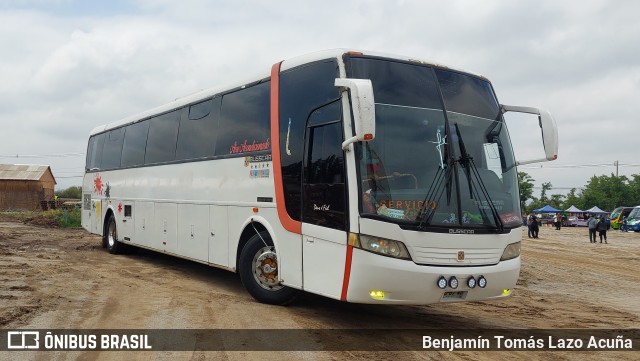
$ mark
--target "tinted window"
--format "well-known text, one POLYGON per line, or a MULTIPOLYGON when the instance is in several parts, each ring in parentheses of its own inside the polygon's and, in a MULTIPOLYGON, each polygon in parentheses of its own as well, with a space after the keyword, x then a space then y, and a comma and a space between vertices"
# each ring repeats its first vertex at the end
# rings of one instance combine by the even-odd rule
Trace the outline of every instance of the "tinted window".
POLYGON ((433 72, 425 66, 366 58, 352 58, 350 70, 352 78, 371 79, 373 84, 375 102, 379 104, 390 104, 432 109, 438 109, 442 108, 436 84, 433 80, 433 72))
POLYGON ((101 168, 102 154, 103 147, 105 138, 105 133, 91 137, 89 143, 87 157, 87 170, 97 170, 101 168))
POLYGON ((119 168, 121 162, 122 148, 124 137, 124 128, 118 128, 120 129, 115 129, 108 132, 105 138, 105 143, 103 149, 101 169, 110 169, 119 168))
POLYGON ((195 120, 203 118, 210 114, 212 107, 213 103, 213 99, 210 99, 190 106, 189 109, 188 119, 195 120))
POLYGON ((121 167, 126 167, 135 166, 144 164, 145 151, 149 126, 149 121, 144 121, 127 126, 125 132, 125 137, 123 146, 121 167))
POLYGON ((270 149, 271 144, 270 135, 270 82, 266 82, 232 93, 227 94, 223 96, 220 114, 220 120, 215 155, 237 154, 270 149))
POLYGON ((150 119, 149 131, 146 149, 145 160, 145 164, 173 161, 175 158, 176 145, 179 125, 179 111, 175 111, 150 119))
POLYGON ((320 109, 312 114, 309 120, 307 132, 307 150, 308 154, 305 161, 305 193, 303 218, 305 222, 342 230, 346 229, 345 204, 345 184, 343 152, 340 146, 343 140, 342 131, 342 124, 340 120, 340 103, 336 102, 328 106, 320 109))
POLYGON ((440 86, 447 111, 470 115, 488 119, 496 119, 499 113, 499 106, 492 89, 490 83, 482 79, 445 70, 437 69, 436 74, 440 86))
POLYGON ((217 127, 220 98, 216 98, 193 105, 189 108, 188 117, 181 119, 176 154, 176 159, 179 160, 201 158, 214 155, 216 131, 217 127))
POLYGON ((289 215, 292 219, 301 220, 302 169, 304 146, 304 137, 307 121, 312 111, 339 98, 340 94, 334 83, 338 73, 338 68, 336 60, 326 60, 312 63, 284 71, 280 75, 280 96, 279 103, 280 117, 279 127, 282 174, 285 198, 285 204, 289 215))

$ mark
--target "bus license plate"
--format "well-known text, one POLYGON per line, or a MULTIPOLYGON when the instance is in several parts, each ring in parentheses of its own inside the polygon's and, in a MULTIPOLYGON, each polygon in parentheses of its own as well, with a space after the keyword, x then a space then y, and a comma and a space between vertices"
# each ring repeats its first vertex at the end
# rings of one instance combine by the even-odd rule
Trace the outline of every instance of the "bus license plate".
POLYGON ((448 292, 444 292, 442 299, 445 300, 464 300, 466 297, 467 292, 465 291, 452 291, 448 292))

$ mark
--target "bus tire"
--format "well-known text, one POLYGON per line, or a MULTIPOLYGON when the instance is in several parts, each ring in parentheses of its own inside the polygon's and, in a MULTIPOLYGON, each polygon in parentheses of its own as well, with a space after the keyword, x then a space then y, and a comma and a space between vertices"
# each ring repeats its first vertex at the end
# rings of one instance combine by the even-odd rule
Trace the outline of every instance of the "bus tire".
POLYGON ((124 246, 118 241, 117 232, 117 227, 114 215, 110 215, 105 232, 103 239, 103 244, 109 253, 113 254, 117 254, 121 252, 124 246))
POLYGON ((241 252, 239 262, 239 270, 241 281, 246 289, 257 301, 268 304, 283 305, 290 303, 298 296, 300 291, 283 285, 279 282, 278 272, 278 265, 277 256, 271 239, 268 232, 263 231, 251 237, 244 246, 241 252))

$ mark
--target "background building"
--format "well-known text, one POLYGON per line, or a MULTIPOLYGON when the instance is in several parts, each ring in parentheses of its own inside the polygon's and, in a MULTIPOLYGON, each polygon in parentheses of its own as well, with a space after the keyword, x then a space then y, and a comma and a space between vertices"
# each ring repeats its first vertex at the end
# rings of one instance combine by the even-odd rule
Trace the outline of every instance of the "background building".
POLYGON ((32 210, 41 209, 43 202, 54 201, 54 190, 56 183, 55 179, 49 166, 41 165, 6 165, 0 164, 0 210, 32 210))

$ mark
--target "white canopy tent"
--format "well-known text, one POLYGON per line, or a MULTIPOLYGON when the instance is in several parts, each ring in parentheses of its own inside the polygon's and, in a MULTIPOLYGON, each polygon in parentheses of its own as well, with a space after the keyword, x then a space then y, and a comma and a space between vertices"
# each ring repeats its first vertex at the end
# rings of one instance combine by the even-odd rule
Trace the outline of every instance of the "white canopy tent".
POLYGON ((573 205, 572 206, 565 210, 565 212, 574 213, 582 213, 586 211, 584 211, 579 209, 573 205))
POLYGON ((583 212, 586 212, 596 214, 607 214, 611 212, 604 211, 599 208, 600 207, 595 206, 583 212))

